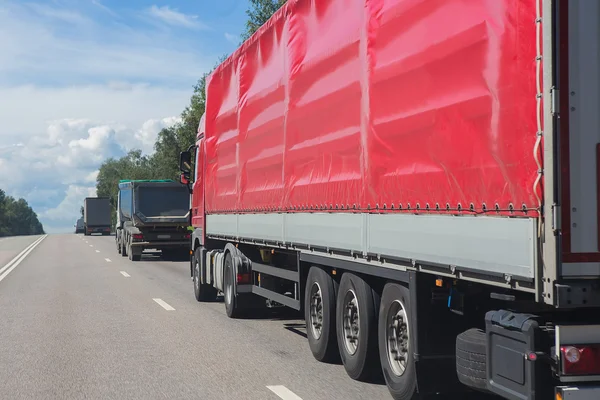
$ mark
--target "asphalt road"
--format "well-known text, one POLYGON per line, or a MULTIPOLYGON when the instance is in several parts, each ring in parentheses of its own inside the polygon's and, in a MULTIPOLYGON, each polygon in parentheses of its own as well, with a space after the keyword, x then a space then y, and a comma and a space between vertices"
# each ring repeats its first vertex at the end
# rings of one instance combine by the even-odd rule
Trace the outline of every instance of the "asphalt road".
POLYGON ((313 359, 305 338, 304 322, 291 313, 260 319, 236 320, 227 318, 222 302, 203 304, 195 301, 187 263, 163 261, 151 255, 133 263, 117 253, 113 237, 66 235, 48 235, 32 249, 26 249, 42 237, 7 238, 0 241, 0 397, 8 399, 262 399, 310 400, 353 399, 390 399, 385 385, 356 382, 349 378, 341 365, 322 364, 313 359), (25 250, 20 259, 3 271, 12 258, 25 250))

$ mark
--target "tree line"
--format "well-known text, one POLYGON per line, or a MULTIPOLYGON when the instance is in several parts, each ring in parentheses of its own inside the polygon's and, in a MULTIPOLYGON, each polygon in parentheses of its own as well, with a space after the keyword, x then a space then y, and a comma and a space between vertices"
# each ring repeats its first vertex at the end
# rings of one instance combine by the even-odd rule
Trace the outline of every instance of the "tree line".
MULTIPOLYGON (((219 64, 226 59, 227 55, 222 55, 214 66, 212 70, 202 76, 193 87, 193 91, 189 105, 181 112, 181 121, 173 126, 161 130, 154 145, 154 152, 151 156, 143 155, 141 150, 133 150, 123 157, 119 158, 110 158, 104 161, 99 170, 96 187, 98 196, 108 196, 113 206, 113 225, 116 221, 115 209, 117 204, 118 182, 122 179, 178 179, 179 172, 178 167, 179 153, 194 145, 200 118, 204 114, 206 101, 205 95, 206 79, 219 64)), ((284 4, 286 0, 250 0, 250 5, 246 13, 248 18, 241 39, 246 40, 261 26, 284 4)))
POLYGON ((0 237, 8 236, 31 235, 43 234, 45 233, 42 225, 38 219, 37 215, 24 199, 21 198, 17 200, 10 196, 6 195, 5 191, 0 188, 0 237))

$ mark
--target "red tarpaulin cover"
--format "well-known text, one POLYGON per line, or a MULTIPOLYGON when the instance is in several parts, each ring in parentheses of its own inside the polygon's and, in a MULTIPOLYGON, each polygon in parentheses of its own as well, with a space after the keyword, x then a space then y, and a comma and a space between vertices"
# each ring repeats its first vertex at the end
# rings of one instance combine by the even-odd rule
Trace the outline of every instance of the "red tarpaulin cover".
POLYGON ((494 209, 497 203, 501 210, 539 207, 533 189, 537 174, 533 148, 536 140, 535 0, 290 0, 248 41, 213 72, 208 81, 206 117, 206 213, 322 209, 393 210, 428 206, 455 209, 460 205, 467 213, 471 202, 477 211, 494 209))

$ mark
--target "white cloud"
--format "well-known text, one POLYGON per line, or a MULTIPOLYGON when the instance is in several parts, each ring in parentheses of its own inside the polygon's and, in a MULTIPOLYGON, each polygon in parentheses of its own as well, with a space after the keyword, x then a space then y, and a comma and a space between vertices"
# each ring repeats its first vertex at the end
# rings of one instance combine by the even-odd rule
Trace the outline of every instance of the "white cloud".
POLYGON ((105 12, 112 16, 112 17, 117 18, 119 17, 119 15, 111 9, 103 4, 98 0, 92 0, 91 3, 96 6, 103 10, 105 12))
POLYGON ((0 146, 13 145, 19 141, 18 137, 29 136, 44 131, 48 122, 57 119, 87 119, 131 126, 140 126, 144 122, 162 115, 178 115, 189 101, 191 89, 175 89, 142 85, 135 85, 129 90, 120 90, 103 85, 56 88, 45 88, 28 85, 11 88, 0 88, 0 146))
POLYGON ((80 208, 85 197, 92 197, 96 196, 96 189, 93 187, 89 187, 74 185, 68 185, 64 191, 64 198, 56 207, 37 214, 39 218, 42 222, 46 231, 50 233, 68 232, 73 230, 72 227, 80 215, 80 208))
MULTIPOLYGON (((77 218, 83 198, 94 192, 98 168, 107 157, 119 157, 136 148, 148 154, 152 152, 155 139, 160 130, 178 121, 177 117, 188 103, 193 84, 211 67, 217 55, 206 53, 197 37, 139 24, 127 17, 140 16, 139 12, 120 9, 118 14, 98 0, 88 2, 62 1, 28 3, 18 0, 0 0, 0 133, 0 187, 12 196, 25 198, 38 214, 47 231, 69 231, 77 218)), ((145 13, 146 18, 165 26, 180 26, 197 29, 205 28, 196 15, 187 15, 167 7, 156 7, 145 13)))
POLYGON ((167 24, 175 26, 180 26, 188 28, 199 28, 206 29, 206 26, 198 20, 198 16, 194 15, 187 15, 176 10, 177 9, 172 9, 167 6, 159 7, 153 4, 148 11, 149 14, 167 24))
POLYGON ((239 45, 240 38, 237 36, 233 34, 229 33, 225 32, 227 33, 224 33, 224 37, 230 42, 237 45, 238 43, 239 45))
POLYGON ((34 3, 26 3, 26 6, 30 9, 35 13, 41 16, 49 18, 56 19, 60 21, 75 24, 83 24, 90 23, 91 20, 82 15, 78 12, 66 9, 56 8, 47 5, 34 3))
POLYGON ((31 136, 24 146, 4 146, 5 152, 0 154, 0 180, 2 188, 11 196, 25 198, 37 213, 48 232, 59 232, 70 229, 74 220, 78 217, 83 198, 95 195, 95 185, 99 167, 104 160, 110 157, 119 157, 125 155, 128 150, 139 148, 150 154, 157 134, 162 128, 170 126, 179 121, 179 117, 167 117, 159 120, 152 119, 145 121, 138 130, 121 124, 112 124, 100 123, 84 119, 63 119, 50 122, 44 134, 31 136))

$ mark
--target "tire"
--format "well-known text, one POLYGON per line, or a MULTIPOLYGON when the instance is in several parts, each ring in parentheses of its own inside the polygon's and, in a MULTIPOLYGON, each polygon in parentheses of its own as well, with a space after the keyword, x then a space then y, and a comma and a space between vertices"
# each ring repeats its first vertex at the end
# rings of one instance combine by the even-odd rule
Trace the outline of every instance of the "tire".
POLYGON ((382 293, 379 315, 378 334, 379 355, 385 381, 392 398, 396 400, 412 400, 417 399, 417 383, 416 368, 414 358, 414 338, 411 334, 410 317, 410 293, 407 287, 397 284, 387 284, 382 293), (392 316, 402 316, 402 320, 397 323, 405 327, 408 338, 405 344, 405 363, 400 366, 396 361, 391 359, 394 354, 389 352, 392 327, 392 316))
POLYGON ((141 259, 141 254, 134 254, 133 249, 131 246, 128 246, 127 252, 130 260, 134 262, 140 261, 141 259))
POLYGON ((458 378, 460 382, 469 387, 477 390, 487 392, 486 357, 486 335, 484 331, 479 329, 470 329, 456 336, 456 369, 458 378))
POLYGON ((336 297, 338 290, 338 283, 322 269, 318 267, 311 267, 309 271, 306 283, 304 306, 307 336, 311 352, 316 360, 324 362, 332 362, 339 361, 340 357, 337 341, 336 328, 336 297), (318 326, 312 325, 316 322, 318 325, 319 319, 315 314, 315 306, 319 307, 322 314, 320 318, 320 331, 318 326), (315 301, 321 303, 316 305, 315 301))
POLYGON ((120 244, 121 250, 121 252, 120 252, 123 257, 127 257, 127 247, 121 240, 120 244))
POLYGON ((344 273, 340 282, 336 305, 336 326, 338 346, 342 361, 348 375, 354 380, 366 380, 373 377, 380 370, 379 365, 377 334, 377 325, 379 306, 379 295, 360 277, 351 273, 344 273), (358 339, 351 343, 347 342, 346 338, 347 334, 345 330, 346 323, 345 316, 347 312, 346 308, 348 304, 349 296, 355 299, 353 315, 358 331, 358 339))
POLYGON ((200 260, 202 252, 201 251, 201 247, 199 247, 194 251, 193 264, 194 265, 193 272, 193 277, 194 289, 195 297, 198 302, 202 302, 215 301, 217 294, 217 289, 209 284, 200 284, 200 275, 199 277, 200 269, 200 260))
POLYGON ((238 318, 242 315, 241 309, 238 304, 235 291, 235 282, 234 284, 235 275, 233 271, 233 264, 231 252, 227 252, 224 262, 223 280, 223 284, 224 300, 227 316, 231 318, 238 318))

